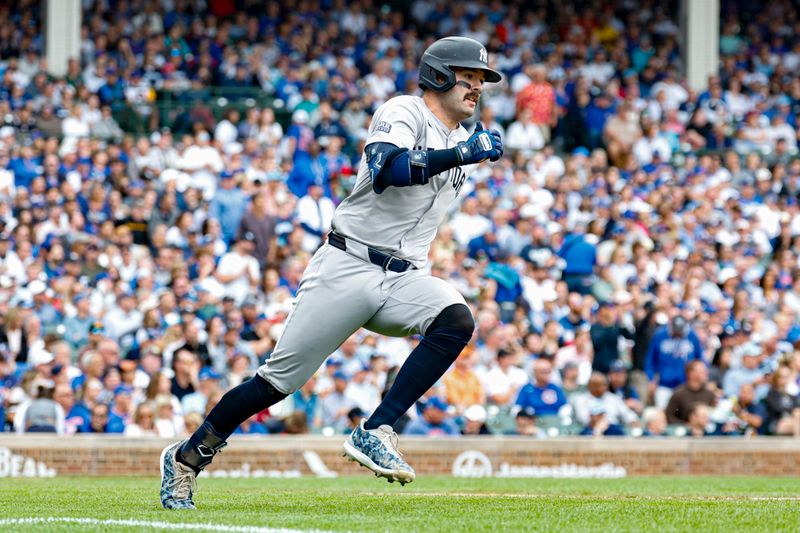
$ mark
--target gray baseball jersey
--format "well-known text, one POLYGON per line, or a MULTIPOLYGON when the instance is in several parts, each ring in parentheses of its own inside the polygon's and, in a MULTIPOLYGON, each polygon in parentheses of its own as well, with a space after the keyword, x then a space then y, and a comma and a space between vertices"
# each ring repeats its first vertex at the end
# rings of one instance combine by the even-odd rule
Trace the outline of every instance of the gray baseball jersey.
MULTIPOLYGON (((428 184, 403 187, 389 187, 380 194, 374 193, 366 161, 362 160, 354 192, 336 209, 333 220, 334 231, 346 238, 346 251, 327 244, 318 250, 310 262, 301 281, 293 307, 271 358, 257 371, 277 389, 288 394, 302 386, 341 343, 361 327, 389 336, 403 336, 424 332, 440 312, 451 305, 464 302, 463 297, 448 282, 430 275, 426 267, 428 251, 437 229, 475 165, 458 167, 432 177, 428 184), (411 262, 416 268, 397 273, 369 262, 368 247, 376 248, 411 262)), ((427 107, 421 97, 401 96, 389 100, 375 112, 366 143, 387 142, 403 148, 426 150, 451 148, 470 137, 463 127, 450 131, 427 107)))
MULTIPOLYGON (((464 182, 472 173, 476 165, 457 167, 433 177, 426 186, 389 187, 379 195, 374 193, 367 164, 364 157, 360 164, 356 185, 351 195, 340 204, 334 215, 332 227, 342 235, 408 260, 420 269, 426 263, 429 248, 451 204, 458 194, 464 182)), ((450 131, 428 108, 420 96, 398 96, 386 102, 374 114, 368 133, 366 145, 382 141, 399 147, 417 150, 435 150, 452 148, 470 137, 462 126, 450 131)))

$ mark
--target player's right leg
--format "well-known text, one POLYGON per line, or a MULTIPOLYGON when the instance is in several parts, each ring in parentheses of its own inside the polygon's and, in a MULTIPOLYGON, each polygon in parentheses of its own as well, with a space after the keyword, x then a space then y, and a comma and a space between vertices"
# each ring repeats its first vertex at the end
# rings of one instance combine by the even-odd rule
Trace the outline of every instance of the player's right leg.
POLYGON ((337 347, 372 316, 378 308, 382 271, 339 250, 326 245, 317 252, 305 272, 292 310, 287 318, 283 332, 270 359, 258 371, 254 377, 227 392, 213 409, 198 430, 188 439, 165 448, 161 457, 162 486, 161 491, 162 505, 168 509, 193 509, 192 493, 196 475, 211 462, 215 454, 226 445, 226 440, 244 420, 276 403, 302 386, 337 347))
POLYGON ((397 449, 397 436, 393 429, 396 422, 446 371, 470 340, 474 329, 474 320, 461 295, 443 280, 416 271, 396 277, 386 302, 364 327, 373 331, 394 336, 422 333, 425 337, 411 353, 401 368, 392 386, 374 413, 355 428, 344 444, 345 455, 391 482, 398 481, 403 484, 414 481, 416 474, 397 449))

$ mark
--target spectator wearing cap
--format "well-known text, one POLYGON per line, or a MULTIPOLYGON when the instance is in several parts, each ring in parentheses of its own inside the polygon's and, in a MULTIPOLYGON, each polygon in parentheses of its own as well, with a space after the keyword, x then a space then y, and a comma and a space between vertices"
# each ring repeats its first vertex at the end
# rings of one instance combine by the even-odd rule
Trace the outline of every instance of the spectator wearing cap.
POLYGON ((311 152, 317 149, 313 130, 308 126, 309 118, 309 112, 303 109, 297 109, 292 115, 292 122, 286 132, 286 153, 292 161, 292 169, 288 178, 287 185, 291 193, 300 199, 307 194, 309 183, 313 182, 313 170, 314 156, 311 152))
POLYGON ((560 409, 567 403, 563 390, 551 382, 552 364, 549 360, 542 358, 534 360, 533 369, 533 381, 521 388, 516 400, 516 405, 522 408, 531 407, 535 410, 538 416, 548 416, 558 414, 560 409))
POLYGON ((220 222, 223 237, 227 243, 233 242, 239 228, 247 207, 248 199, 246 194, 238 185, 238 180, 242 173, 235 171, 225 170, 220 175, 220 185, 217 189, 209 206, 208 217, 220 222))
POLYGON ((407 435, 430 436, 455 436, 461 434, 457 424, 448 415, 448 404, 442 399, 436 396, 432 396, 426 400, 422 407, 422 412, 421 416, 411 421, 403 430, 403 434, 407 435))
POLYGON ((366 412, 373 412, 380 402, 381 396, 381 391, 375 383, 375 378, 368 365, 362 364, 352 375, 348 383, 345 393, 345 397, 349 400, 351 404, 360 408, 366 412))
POLYGON ((625 432, 622 426, 616 423, 611 422, 609 418, 605 406, 601 404, 595 404, 590 408, 588 421, 583 429, 579 434, 583 436, 603 437, 604 436, 624 436, 625 432))
POLYGON ((463 414, 463 424, 461 428, 461 434, 467 436, 489 435, 491 433, 487 427, 486 423, 488 416, 486 409, 481 405, 472 405, 465 410, 463 414))
POLYGON ((116 305, 109 310, 104 316, 105 333, 107 337, 122 345, 130 346, 133 342, 133 336, 143 324, 143 313, 138 309, 136 296, 129 288, 125 287, 118 291, 116 301, 116 305))
POLYGON ((569 232, 565 237, 557 254, 566 262, 562 274, 562 278, 567 284, 569 291, 585 295, 590 293, 593 280, 594 267, 596 263, 596 246, 588 241, 581 230, 569 232))
POLYGON ((44 334, 52 333, 62 322, 63 318, 61 314, 50 302, 50 298, 47 293, 47 287, 44 281, 37 279, 32 281, 27 285, 33 299, 33 311, 40 320, 44 334))
POLYGON ((259 284, 261 275, 258 261, 252 255, 255 244, 255 235, 251 232, 246 232, 234 243, 230 251, 221 257, 215 273, 216 280, 223 285, 224 295, 232 298, 240 306, 245 299, 259 284))
POLYGON ((764 373, 760 365, 763 354, 762 346, 755 342, 751 341, 743 344, 739 349, 733 352, 741 356, 738 364, 733 360, 731 366, 725 374, 722 381, 722 390, 727 397, 734 397, 738 394, 742 384, 746 383, 750 383, 756 386, 756 395, 758 399, 762 399, 767 393, 766 389, 768 381, 764 377, 764 373))
POLYGON ((110 406, 110 417, 118 417, 124 427, 131 422, 135 406, 133 399, 134 388, 127 384, 122 384, 115 388, 113 400, 110 406))
POLYGON ((591 326, 590 332, 594 353, 592 364, 592 369, 602 373, 608 373, 612 362, 616 361, 619 357, 619 345, 622 338, 633 339, 633 332, 622 326, 618 319, 617 310, 613 301, 600 302, 596 320, 591 326))
POLYGON ((263 270, 267 265, 274 262, 277 249, 276 218, 267 209, 267 199, 263 192, 258 191, 250 198, 250 206, 244 214, 241 220, 238 232, 239 236, 249 232, 255 236, 254 254, 263 270))
POLYGON ((656 406, 661 408, 665 407, 675 388, 682 384, 686 381, 685 368, 687 362, 697 359, 702 361, 703 355, 703 350, 699 339, 683 316, 677 314, 669 324, 656 331, 651 340, 648 350, 645 370, 650 383, 650 393, 653 397, 656 406))
POLYGON ((700 360, 694 360, 686 364, 686 382, 676 388, 666 407, 667 420, 671 424, 677 424, 688 423, 690 414, 694 405, 701 404, 712 406, 717 403, 716 396, 708 387, 708 370, 705 363, 700 360))
POLYGON ((475 356, 474 349, 467 347, 456 360, 450 370, 445 375, 443 379, 446 401, 451 405, 455 407, 456 413, 461 414, 470 406, 487 402, 483 386, 474 369, 475 356))
POLYGON ((631 410, 638 414, 642 413, 644 406, 638 393, 629 380, 628 371, 628 366, 620 359, 614 361, 610 364, 608 373, 609 385, 609 391, 621 398, 631 410))
POLYGON ((520 408, 515 415, 515 427, 508 434, 539 438, 546 438, 546 433, 536 425, 536 410, 531 406, 520 408))
POLYGON ((305 233, 302 243, 302 249, 312 254, 321 244, 325 235, 330 231, 335 207, 331 199, 323 195, 324 189, 321 183, 315 182, 308 185, 307 192, 297 203, 297 220, 305 233))
POLYGON ((484 375, 482 381, 486 395, 486 399, 489 403, 501 406, 511 405, 517 397, 520 389, 528 383, 528 377, 525 371, 515 364, 516 355, 512 351, 502 348, 498 350, 496 360, 489 370, 484 375))
POLYGON ((338 433, 344 431, 348 424, 347 414, 354 406, 352 402, 345 394, 348 383, 348 376, 340 370, 336 370, 333 374, 333 389, 321 400, 321 417, 323 427, 332 427, 338 433))

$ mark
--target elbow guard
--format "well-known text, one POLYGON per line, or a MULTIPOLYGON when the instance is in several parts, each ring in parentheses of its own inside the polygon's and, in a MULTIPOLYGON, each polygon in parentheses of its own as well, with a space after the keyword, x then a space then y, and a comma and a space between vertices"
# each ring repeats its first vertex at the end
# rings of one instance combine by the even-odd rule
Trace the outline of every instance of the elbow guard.
POLYGON ((399 148, 389 143, 374 143, 366 147, 366 156, 374 191, 379 194, 389 186, 402 187, 427 184, 431 177, 451 168, 458 166, 458 155, 455 148, 431 151, 425 150, 410 150, 403 148, 399 148))

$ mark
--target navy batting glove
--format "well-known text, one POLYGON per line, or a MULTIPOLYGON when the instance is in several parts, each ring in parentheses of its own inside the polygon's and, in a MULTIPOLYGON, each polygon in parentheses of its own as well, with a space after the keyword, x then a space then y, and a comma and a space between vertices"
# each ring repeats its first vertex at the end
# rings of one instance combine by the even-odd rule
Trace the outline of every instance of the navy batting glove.
POLYGON ((458 143, 456 149, 459 159, 459 165, 475 164, 487 159, 494 161, 498 160, 503 152, 502 142, 500 140, 499 134, 495 135, 491 132, 484 130, 482 123, 478 122, 472 135, 464 142, 458 143))

